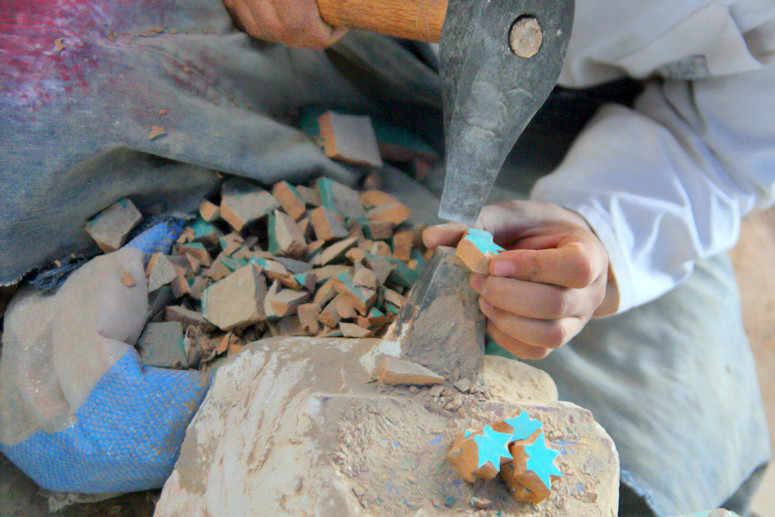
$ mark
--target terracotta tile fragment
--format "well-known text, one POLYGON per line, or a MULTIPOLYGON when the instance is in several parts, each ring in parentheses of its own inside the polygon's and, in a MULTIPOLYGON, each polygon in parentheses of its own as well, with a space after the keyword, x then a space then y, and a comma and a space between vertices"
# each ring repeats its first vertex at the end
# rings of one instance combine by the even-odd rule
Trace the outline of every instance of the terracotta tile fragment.
POLYGON ((279 202, 285 212, 296 221, 302 218, 306 211, 306 203, 295 187, 286 181, 282 181, 275 184, 272 189, 272 193, 279 202))
POLYGON ((327 156, 351 163, 362 165, 382 166, 382 160, 380 156, 375 133, 369 116, 360 116, 340 114, 329 110, 319 118, 320 135, 323 141, 325 151, 327 156))
POLYGON ((113 204, 88 221, 86 227, 86 231, 103 251, 107 253, 117 250, 125 243, 128 235, 142 219, 142 215, 129 198, 124 198, 113 204))

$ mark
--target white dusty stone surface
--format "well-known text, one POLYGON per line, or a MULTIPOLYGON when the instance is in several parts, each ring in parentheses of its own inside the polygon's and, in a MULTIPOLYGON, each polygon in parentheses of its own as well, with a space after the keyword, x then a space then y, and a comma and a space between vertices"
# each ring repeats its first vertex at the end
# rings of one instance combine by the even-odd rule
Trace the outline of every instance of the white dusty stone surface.
POLYGON ((612 441, 588 411, 571 404, 556 401, 556 388, 548 376, 514 360, 487 357, 483 374, 466 394, 448 385, 438 397, 423 387, 389 387, 375 382, 360 360, 380 343, 374 339, 275 338, 254 343, 221 367, 208 396, 190 426, 176 468, 164 488, 155 513, 159 516, 194 515, 445 515, 475 511, 470 502, 473 496, 491 501, 489 510, 505 515, 559 515, 592 516, 615 515, 618 501, 618 458, 612 441), (552 496, 538 505, 513 502, 500 479, 474 485, 462 481, 444 459, 455 435, 463 429, 480 427, 521 412, 543 421, 549 445, 561 451, 556 463, 565 476, 553 482, 552 496))

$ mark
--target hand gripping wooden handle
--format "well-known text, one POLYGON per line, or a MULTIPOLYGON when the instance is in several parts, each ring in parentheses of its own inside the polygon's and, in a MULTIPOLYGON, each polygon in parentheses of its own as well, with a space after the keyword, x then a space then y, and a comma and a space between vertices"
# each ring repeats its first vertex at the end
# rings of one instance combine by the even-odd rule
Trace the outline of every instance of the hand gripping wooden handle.
POLYGON ((321 15, 325 22, 334 27, 344 27, 367 30, 386 35, 419 41, 438 42, 447 10, 448 0, 317 0, 321 15))

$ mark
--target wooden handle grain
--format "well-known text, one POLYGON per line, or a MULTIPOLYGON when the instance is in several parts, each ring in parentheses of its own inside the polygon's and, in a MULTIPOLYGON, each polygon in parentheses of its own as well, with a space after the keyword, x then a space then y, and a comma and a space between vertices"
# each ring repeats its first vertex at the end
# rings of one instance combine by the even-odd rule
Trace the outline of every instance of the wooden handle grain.
POLYGON ((448 0, 317 0, 323 21, 334 27, 344 27, 367 30, 386 35, 419 41, 438 42, 447 10, 448 0))

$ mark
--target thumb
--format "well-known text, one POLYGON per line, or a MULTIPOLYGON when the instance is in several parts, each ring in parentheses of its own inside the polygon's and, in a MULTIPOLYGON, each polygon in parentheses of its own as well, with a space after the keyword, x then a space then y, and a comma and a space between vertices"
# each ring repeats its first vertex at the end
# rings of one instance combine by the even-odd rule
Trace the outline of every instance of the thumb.
POLYGON ((423 234, 423 242, 427 249, 433 249, 439 246, 456 246, 459 240, 462 238, 468 227, 467 225, 460 223, 446 223, 426 228, 423 234))
POLYGON ((493 235, 494 241, 502 246, 509 246, 539 224, 543 220, 536 211, 541 209, 540 205, 525 201, 511 201, 503 203, 485 206, 482 210, 475 226, 486 231, 493 235))

